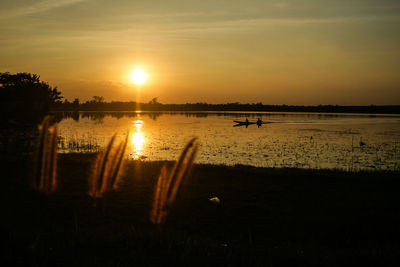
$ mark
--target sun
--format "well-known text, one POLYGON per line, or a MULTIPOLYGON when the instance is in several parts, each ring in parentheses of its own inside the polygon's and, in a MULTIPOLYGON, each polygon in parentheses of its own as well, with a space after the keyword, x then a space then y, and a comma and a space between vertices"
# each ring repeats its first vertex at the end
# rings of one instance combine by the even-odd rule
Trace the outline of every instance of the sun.
POLYGON ((138 67, 139 68, 135 68, 134 70, 129 76, 132 82, 136 85, 140 85, 144 84, 147 80, 148 76, 148 74, 142 70, 142 69, 138 67))

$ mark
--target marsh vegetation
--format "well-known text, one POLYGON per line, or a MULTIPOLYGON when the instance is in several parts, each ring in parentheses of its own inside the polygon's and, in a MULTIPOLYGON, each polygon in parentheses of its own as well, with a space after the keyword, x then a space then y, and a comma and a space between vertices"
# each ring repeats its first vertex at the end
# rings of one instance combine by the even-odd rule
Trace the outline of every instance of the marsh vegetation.
POLYGON ((254 113, 231 112, 227 113, 200 113, 106 112, 76 113, 74 117, 68 112, 60 122, 60 153, 80 152, 78 153, 95 152, 104 147, 117 128, 121 133, 127 128, 131 128, 131 135, 126 155, 131 158, 145 157, 146 161, 175 160, 181 149, 181 144, 195 136, 199 137, 201 149, 198 158, 198 163, 231 165, 240 164, 260 167, 320 169, 337 169, 350 171, 367 170, 398 170, 400 166, 400 117, 395 115, 375 116, 352 114, 254 113), (258 118, 270 123, 259 127, 233 127, 233 120, 244 120, 246 117, 254 121, 258 118), (360 142, 365 143, 361 147, 360 142))

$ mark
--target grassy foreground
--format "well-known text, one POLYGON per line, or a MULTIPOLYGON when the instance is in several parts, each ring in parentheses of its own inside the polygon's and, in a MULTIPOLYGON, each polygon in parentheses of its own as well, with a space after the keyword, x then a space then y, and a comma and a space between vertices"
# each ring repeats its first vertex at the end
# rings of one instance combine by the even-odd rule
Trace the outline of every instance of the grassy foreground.
POLYGON ((270 169, 241 166, 232 167, 204 165, 195 165, 191 177, 184 183, 165 224, 160 226, 149 223, 149 217, 155 185, 163 162, 126 162, 118 191, 106 193, 104 197, 95 201, 88 196, 88 180, 94 155, 71 154, 58 156, 59 183, 58 192, 47 196, 33 191, 26 183, 30 170, 29 161, 1 159, 3 185, 0 190, 4 197, 3 206, 6 235, 2 240, 6 243, 2 265, 47 266, 164 266, 168 264, 191 266, 306 266, 310 265, 339 266, 369 265, 380 266, 400 266, 400 173, 374 172, 349 173, 336 171, 321 171, 290 169, 270 169), (217 196, 222 202, 216 203, 208 200, 217 196))

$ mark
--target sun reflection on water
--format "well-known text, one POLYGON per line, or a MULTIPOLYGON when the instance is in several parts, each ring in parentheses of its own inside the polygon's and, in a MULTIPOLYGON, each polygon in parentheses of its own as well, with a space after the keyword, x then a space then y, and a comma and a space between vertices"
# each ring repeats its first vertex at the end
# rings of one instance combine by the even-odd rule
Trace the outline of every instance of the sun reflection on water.
POLYGON ((135 127, 135 131, 131 133, 130 140, 131 138, 131 143, 133 146, 133 158, 135 159, 139 159, 143 157, 143 148, 145 141, 144 135, 143 135, 142 131, 143 121, 141 120, 137 120, 133 122, 133 126, 135 127))

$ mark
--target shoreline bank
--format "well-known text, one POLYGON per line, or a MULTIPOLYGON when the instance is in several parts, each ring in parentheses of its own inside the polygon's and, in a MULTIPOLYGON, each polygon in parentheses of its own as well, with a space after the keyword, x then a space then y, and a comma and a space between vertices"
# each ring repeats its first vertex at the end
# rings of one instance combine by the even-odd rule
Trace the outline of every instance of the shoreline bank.
MULTIPOLYGON (((46 196, 31 190, 26 183, 28 163, 1 161, 2 169, 14 170, 4 177, 5 185, 1 190, 6 199, 7 261, 25 263, 29 265, 88 265, 111 266, 142 265, 151 266, 169 263, 181 266, 193 265, 198 266, 212 262, 216 265, 244 266, 313 265, 343 266, 352 264, 397 265, 400 248, 400 210, 397 204, 400 200, 398 172, 363 172, 353 173, 323 170, 274 169, 239 166, 234 167, 205 165, 195 165, 191 177, 184 183, 164 226, 151 225, 148 220, 157 176, 164 162, 145 162, 131 161, 126 163, 119 188, 114 192, 107 193, 95 203, 87 194, 87 177, 90 173, 93 155, 70 154, 59 156, 59 188, 55 194, 46 196), (221 202, 217 203, 208 200, 217 196, 221 202)), ((173 162, 166 162, 170 168, 173 162)))

